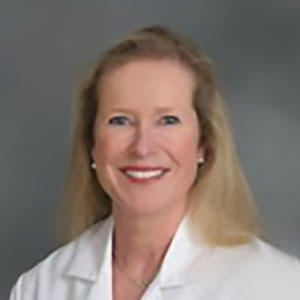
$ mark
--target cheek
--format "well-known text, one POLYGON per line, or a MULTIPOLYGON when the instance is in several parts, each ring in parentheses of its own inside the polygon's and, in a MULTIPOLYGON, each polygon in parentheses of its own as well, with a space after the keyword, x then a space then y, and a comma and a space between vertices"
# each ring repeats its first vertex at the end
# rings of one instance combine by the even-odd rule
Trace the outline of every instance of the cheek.
POLYGON ((186 132, 179 137, 181 138, 177 138, 172 141, 169 141, 169 147, 171 146, 170 150, 173 155, 173 157, 177 164, 179 168, 180 175, 178 179, 186 188, 190 187, 194 181, 197 173, 197 169, 198 165, 197 166, 198 154, 198 131, 191 130, 186 132))
POLYGON ((164 138, 164 142, 170 153, 173 153, 174 159, 178 160, 179 164, 186 164, 187 166, 191 163, 194 164, 197 159, 198 153, 198 131, 196 130, 191 129, 175 134, 170 134, 164 138))
POLYGON ((187 135, 189 136, 184 136, 181 140, 177 145, 178 152, 182 154, 181 155, 185 156, 186 158, 193 157, 197 156, 197 150, 198 142, 193 135, 187 135))
POLYGON ((101 167, 105 166, 115 155, 114 151, 115 152, 117 148, 113 140, 105 137, 101 137, 96 140, 95 146, 93 150, 94 157, 95 159, 101 167))
POLYGON ((106 136, 98 136, 95 143, 95 147, 93 149, 93 157, 97 165, 97 177, 100 184, 105 191, 108 195, 112 196, 114 177, 113 179, 111 169, 112 162, 114 162, 118 156, 118 153, 116 153, 119 149, 113 139, 106 136))
POLYGON ((113 134, 108 132, 101 134, 100 132, 96 138, 95 146, 93 150, 93 156, 96 161, 102 166, 106 166, 111 162, 117 162, 120 158, 121 154, 125 151, 122 150, 127 147, 128 141, 128 134, 113 134))

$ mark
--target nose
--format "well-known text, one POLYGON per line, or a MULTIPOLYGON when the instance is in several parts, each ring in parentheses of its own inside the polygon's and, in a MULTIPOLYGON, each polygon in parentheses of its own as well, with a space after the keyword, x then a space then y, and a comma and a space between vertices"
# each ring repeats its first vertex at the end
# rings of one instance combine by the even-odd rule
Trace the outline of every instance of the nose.
POLYGON ((153 130, 151 130, 150 126, 149 126, 145 124, 140 124, 136 126, 133 139, 131 146, 132 154, 136 156, 138 158, 144 158, 150 155, 153 151, 154 141, 153 130))

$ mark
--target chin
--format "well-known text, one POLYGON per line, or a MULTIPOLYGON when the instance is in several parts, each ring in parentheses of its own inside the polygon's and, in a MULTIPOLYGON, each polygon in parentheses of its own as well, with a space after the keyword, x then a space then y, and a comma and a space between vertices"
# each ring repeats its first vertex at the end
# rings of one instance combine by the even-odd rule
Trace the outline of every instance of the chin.
POLYGON ((158 214, 162 211, 162 209, 161 205, 155 205, 155 203, 147 203, 146 201, 140 202, 132 202, 124 204, 118 206, 122 211, 126 212, 125 211, 131 215, 138 216, 149 216, 153 215, 158 214))
MULTIPOLYGON (((121 210, 133 216, 140 217, 149 217, 162 214, 163 213, 174 210, 174 207, 176 207, 176 204, 172 201, 162 201, 159 199, 166 199, 166 197, 162 198, 161 196, 159 197, 154 197, 154 196, 150 199, 146 197, 143 197, 141 202, 141 198, 136 199, 136 202, 132 196, 127 202, 123 197, 121 202, 120 200, 118 206, 119 210, 121 210)), ((173 195, 172 200, 174 200, 174 196, 173 195)))

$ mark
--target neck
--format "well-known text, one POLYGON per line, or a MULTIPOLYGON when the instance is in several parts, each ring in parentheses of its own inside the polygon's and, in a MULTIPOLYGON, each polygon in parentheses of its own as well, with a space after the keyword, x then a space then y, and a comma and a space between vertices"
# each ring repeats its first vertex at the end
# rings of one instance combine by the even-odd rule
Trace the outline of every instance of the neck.
POLYGON ((115 223, 114 240, 114 245, 115 253, 124 266, 130 266, 134 268, 147 269, 147 266, 155 266, 160 265, 166 252, 177 229, 187 210, 154 216, 135 216, 129 215, 116 209, 112 211, 115 223))

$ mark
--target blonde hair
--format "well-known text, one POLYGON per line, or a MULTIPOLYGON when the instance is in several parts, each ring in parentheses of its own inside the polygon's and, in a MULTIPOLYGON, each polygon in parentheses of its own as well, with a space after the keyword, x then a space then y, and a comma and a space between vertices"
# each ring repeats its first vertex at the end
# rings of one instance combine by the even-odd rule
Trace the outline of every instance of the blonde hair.
POLYGON ((151 26, 137 31, 120 41, 109 50, 95 66, 80 88, 76 106, 70 161, 66 185, 65 200, 62 217, 69 226, 67 238, 72 239, 93 224, 109 216, 112 210, 111 201, 101 186, 90 166, 91 162, 91 150, 93 143, 93 128, 98 106, 102 100, 97 98, 96 90, 103 75, 115 68, 133 60, 146 58, 155 59, 169 59, 180 62, 193 72, 196 82, 193 103, 198 119, 202 134, 200 142, 205 148, 205 162, 199 169, 195 182, 191 190, 190 219, 193 231, 211 245, 233 245, 248 242, 253 235, 259 235, 256 209, 236 152, 228 119, 224 106, 216 85, 212 63, 189 42, 162 26, 151 26))

